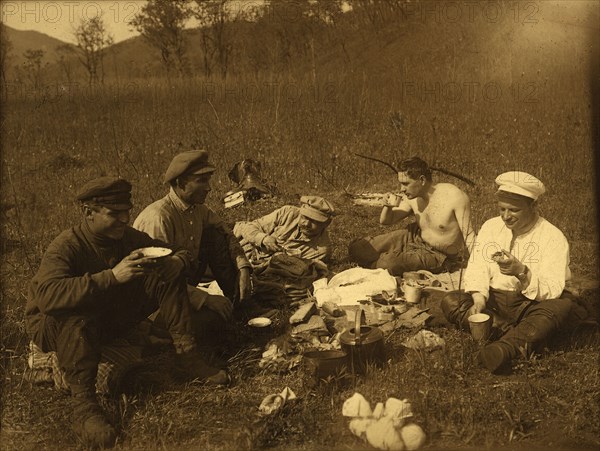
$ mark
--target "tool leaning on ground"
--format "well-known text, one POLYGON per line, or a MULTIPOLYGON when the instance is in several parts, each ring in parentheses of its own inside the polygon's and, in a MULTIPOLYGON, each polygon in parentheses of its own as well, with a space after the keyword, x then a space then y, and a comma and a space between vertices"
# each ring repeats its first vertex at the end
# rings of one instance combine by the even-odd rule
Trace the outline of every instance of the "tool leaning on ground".
MULTIPOLYGON (((476 186, 474 182, 468 178, 454 172, 450 171, 440 168, 430 166, 430 169, 434 171, 440 172, 444 174, 449 175, 462 181, 472 186, 476 186)), ((397 174, 401 171, 390 163, 389 163, 377 158, 364 155, 357 153, 353 153, 358 157, 378 162, 386 166, 392 170, 397 174)))

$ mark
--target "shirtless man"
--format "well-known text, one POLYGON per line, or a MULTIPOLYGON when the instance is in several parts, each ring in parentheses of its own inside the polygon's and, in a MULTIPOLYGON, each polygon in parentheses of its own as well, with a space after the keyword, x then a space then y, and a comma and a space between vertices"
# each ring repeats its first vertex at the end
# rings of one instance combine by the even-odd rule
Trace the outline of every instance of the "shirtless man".
POLYGON ((404 272, 424 269, 436 273, 446 270, 453 271, 468 259, 468 254, 475 237, 470 218, 471 214, 469 197, 455 185, 447 183, 433 184, 430 169, 426 162, 417 157, 402 161, 398 175, 401 197, 391 193, 384 194, 384 205, 380 217, 380 224, 385 225, 394 224, 413 214, 417 220, 406 228, 374 237, 359 238, 350 243, 349 248, 350 259, 361 266, 371 268, 386 268, 393 275, 401 276, 404 272))

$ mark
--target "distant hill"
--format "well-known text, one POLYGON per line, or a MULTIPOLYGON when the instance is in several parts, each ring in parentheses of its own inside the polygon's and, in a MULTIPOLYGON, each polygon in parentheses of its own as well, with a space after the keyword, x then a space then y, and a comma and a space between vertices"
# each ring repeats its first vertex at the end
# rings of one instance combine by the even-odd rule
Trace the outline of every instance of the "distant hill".
MULTIPOLYGON (((509 84, 536 82, 537 90, 553 79, 565 84, 581 82, 586 76, 590 34, 599 9, 583 3, 575 5, 547 1, 534 15, 535 22, 528 23, 530 10, 522 8, 520 20, 516 21, 511 10, 505 11, 501 21, 489 21, 480 13, 475 21, 465 19, 457 22, 427 20, 420 17, 399 17, 395 21, 385 18, 377 25, 370 25, 353 11, 343 15, 334 29, 315 32, 312 51, 308 40, 298 39, 283 45, 279 40, 286 30, 262 27, 255 23, 242 21, 235 24, 236 43, 230 56, 229 74, 286 73, 314 73, 320 77, 343 73, 351 77, 379 79, 380 85, 389 87, 388 80, 397 88, 427 81, 448 87, 457 84, 463 88, 468 83, 505 82, 509 84), (572 74, 580 74, 581 80, 572 74)), ((108 48, 104 64, 107 79, 115 77, 122 79, 164 75, 165 71, 158 50, 150 46, 140 35, 115 44, 108 48)), ((23 53, 28 49, 42 49, 46 51, 46 81, 61 80, 67 75, 66 64, 59 65, 56 47, 66 43, 36 31, 21 31, 6 27, 7 37, 13 42, 11 65, 23 63, 23 53)), ((203 57, 198 30, 186 30, 187 58, 191 74, 204 74, 203 57)), ((85 79, 85 71, 74 54, 68 61, 73 79, 85 79)))
POLYGON ((58 60, 58 55, 56 51, 57 46, 65 45, 74 48, 75 46, 37 31, 29 30, 17 30, 8 26, 4 26, 6 37, 12 42, 12 48, 10 53, 11 57, 11 64, 21 65, 25 60, 23 56, 24 52, 30 49, 35 50, 44 50, 46 53, 44 59, 44 63, 53 63, 58 60))

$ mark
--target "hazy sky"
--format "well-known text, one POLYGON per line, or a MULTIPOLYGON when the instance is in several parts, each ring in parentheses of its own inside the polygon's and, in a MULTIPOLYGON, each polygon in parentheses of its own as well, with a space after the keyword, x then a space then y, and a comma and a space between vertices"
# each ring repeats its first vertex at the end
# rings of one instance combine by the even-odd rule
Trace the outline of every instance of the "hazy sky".
MULTIPOLYGON (((126 0, 40 1, 29 0, 27 1, 1 0, 2 20, 6 25, 19 30, 35 30, 64 41, 74 43, 73 31, 80 23, 82 19, 87 19, 102 15, 108 32, 114 37, 115 43, 139 34, 131 30, 128 23, 140 10, 147 0, 126 0)), ((231 8, 245 10, 262 4, 265 0, 238 0, 231 3, 231 8)), ((192 19, 188 26, 192 27, 197 25, 192 19)))
POLYGON ((128 0, 124 1, 110 0, 103 0, 89 1, 1 1, 2 21, 10 27, 21 30, 35 30, 67 42, 74 42, 73 33, 74 28, 78 26, 82 19, 92 18, 102 13, 108 31, 117 42, 133 36, 138 33, 131 30, 127 23, 140 9, 146 1, 140 0, 128 0))
MULTIPOLYGON (((87 19, 102 14, 107 30, 114 38, 116 42, 135 36, 137 32, 131 30, 128 23, 147 1, 143 0, 121 0, 43 1, 27 0, 29 1, 0 0, 2 20, 6 25, 19 30, 35 30, 67 42, 74 42, 73 31, 80 23, 82 19, 87 19)), ((535 10, 539 13, 545 4, 558 4, 562 6, 566 14, 579 13, 585 18, 584 7, 597 6, 598 0, 533 0, 519 2, 519 10, 523 16, 535 10)), ((462 0, 456 1, 440 2, 445 7, 452 9, 452 14, 456 14, 457 8, 465 14, 468 5, 481 15, 487 4, 487 0, 462 0)), ((238 0, 232 3, 233 7, 244 9, 262 4, 264 0, 238 0)), ((430 18, 431 12, 425 11, 425 16, 430 18)), ((505 14, 515 14, 510 11, 504 11, 505 14)), ((414 16, 414 20, 421 16, 414 16)), ((189 24, 194 27, 194 22, 189 24)), ((436 4, 432 1, 430 5, 436 4)))

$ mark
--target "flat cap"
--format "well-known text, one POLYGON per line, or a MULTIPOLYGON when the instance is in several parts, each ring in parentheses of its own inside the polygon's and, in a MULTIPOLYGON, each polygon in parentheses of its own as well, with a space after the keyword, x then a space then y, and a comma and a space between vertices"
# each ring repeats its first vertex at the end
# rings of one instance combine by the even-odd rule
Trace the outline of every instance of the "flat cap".
POLYGON ((131 195, 132 186, 128 181, 116 177, 106 176, 94 179, 84 184, 78 192, 76 199, 81 202, 91 202, 115 210, 127 210, 132 208, 131 195))
POLYGON ((300 200, 301 204, 300 211, 302 215, 319 222, 324 222, 336 215, 333 205, 322 197, 314 196, 302 196, 300 200))
POLYGON ((495 182, 498 186, 498 190, 497 194, 508 193, 519 195, 535 200, 545 192, 545 186, 539 179, 532 175, 521 171, 511 171, 500 174, 495 180, 495 182))
POLYGON ((168 183, 182 175, 195 174, 203 174, 215 172, 215 167, 208 162, 208 152, 205 150, 191 150, 178 154, 173 158, 166 171, 164 178, 165 183, 168 183))

